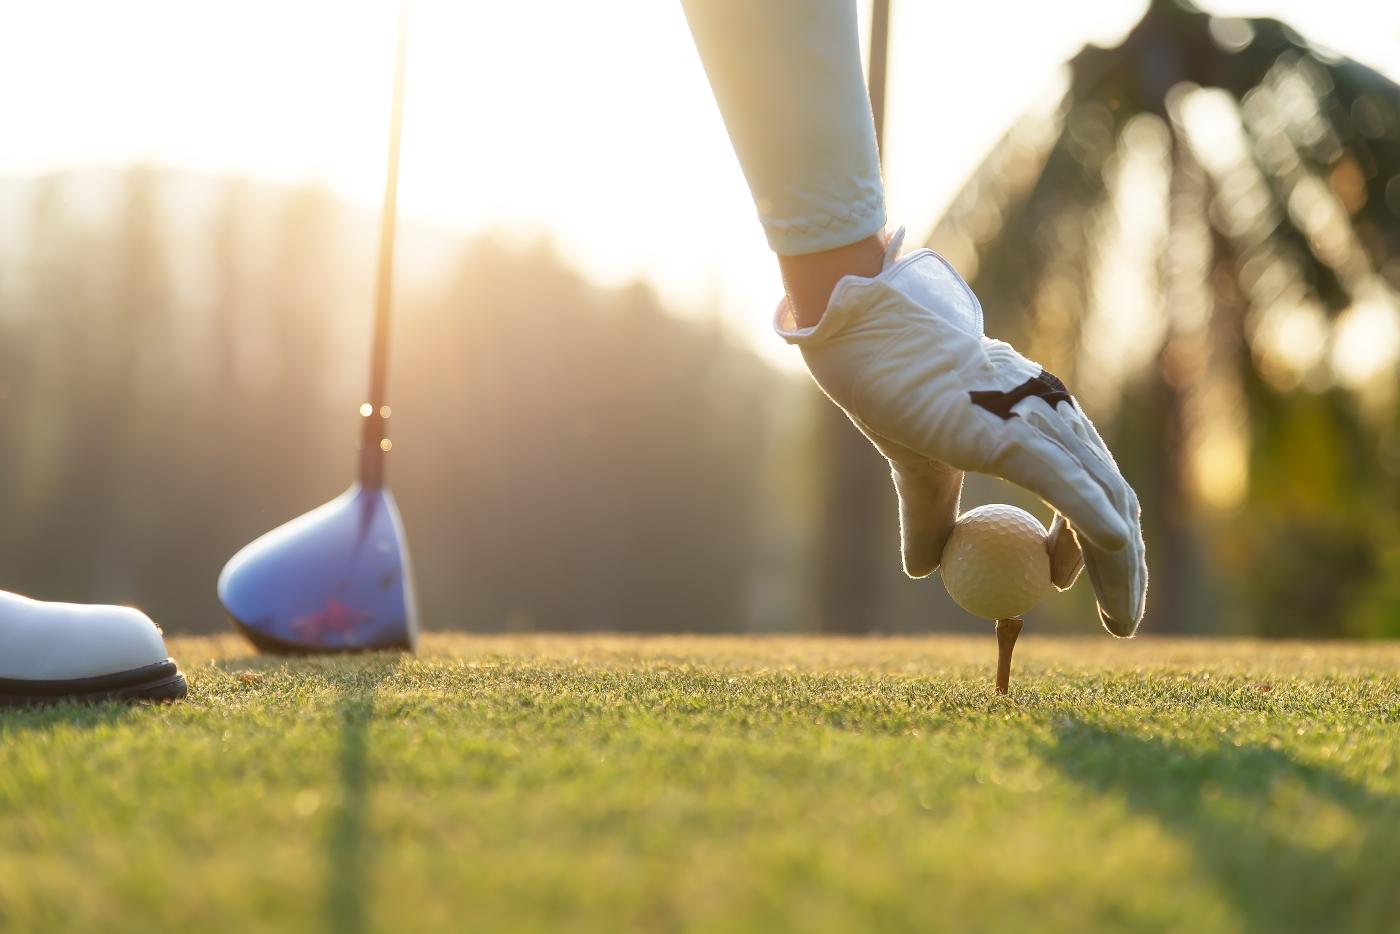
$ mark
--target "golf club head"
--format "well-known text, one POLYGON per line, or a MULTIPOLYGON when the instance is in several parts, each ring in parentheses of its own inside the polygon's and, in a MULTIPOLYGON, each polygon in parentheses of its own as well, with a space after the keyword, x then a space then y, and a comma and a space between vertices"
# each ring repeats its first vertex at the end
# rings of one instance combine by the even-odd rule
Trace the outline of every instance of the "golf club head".
POLYGON ((417 610, 409 559, 401 519, 389 490, 355 485, 336 499, 264 535, 238 552, 225 566, 218 582, 218 595, 233 624, 261 650, 281 654, 337 653, 376 650, 416 650, 418 631, 417 610))

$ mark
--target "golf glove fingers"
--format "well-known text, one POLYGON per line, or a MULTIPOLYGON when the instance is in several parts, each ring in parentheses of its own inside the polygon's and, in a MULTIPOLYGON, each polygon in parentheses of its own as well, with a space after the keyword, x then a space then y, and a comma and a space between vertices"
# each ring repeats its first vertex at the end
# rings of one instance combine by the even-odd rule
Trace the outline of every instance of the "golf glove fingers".
POLYGON ((1051 579, 1056 588, 1061 591, 1068 590, 1077 579, 1084 566, 1083 553, 1068 523, 1063 514, 1056 512, 1046 538, 1046 545, 1050 558, 1051 579))
POLYGON ((843 409, 852 422, 889 462, 898 500, 902 563, 905 573, 912 578, 925 578, 938 568, 945 545, 957 518, 964 475, 962 471, 914 452, 874 432, 847 409, 843 409))
POLYGON ((903 567, 907 575, 913 578, 927 577, 938 568, 945 545, 957 519, 964 473, 938 461, 921 456, 870 431, 856 421, 857 425, 888 460, 899 503, 899 518, 903 567))
MULTIPOLYGON (((897 259, 903 230, 889 243, 883 271, 874 278, 847 276, 836 285, 823 318, 813 327, 799 328, 785 302, 779 304, 775 327, 782 337, 800 348, 810 372, 822 389, 893 462, 898 487, 905 474, 911 495, 945 488, 914 481, 913 465, 932 461, 950 472, 971 471, 998 476, 1032 491, 1064 515, 1095 589, 1101 621, 1113 635, 1130 636, 1141 619, 1145 603, 1147 573, 1137 500, 1105 445, 1062 382, 1004 342, 984 337, 981 306, 969 287, 944 259, 928 249, 897 259)), ((903 526, 937 530, 944 541, 957 507, 956 497, 928 496, 938 515, 903 526)), ((922 513, 918 503, 904 503, 905 489, 901 489, 901 515, 922 513)), ((920 570, 932 561, 924 551, 914 569, 920 570)), ((1072 581, 1073 574, 1057 573, 1055 578, 1072 581)), ((1066 548, 1062 530, 1054 541, 1066 548)), ((922 535, 927 543, 939 536, 922 535)))

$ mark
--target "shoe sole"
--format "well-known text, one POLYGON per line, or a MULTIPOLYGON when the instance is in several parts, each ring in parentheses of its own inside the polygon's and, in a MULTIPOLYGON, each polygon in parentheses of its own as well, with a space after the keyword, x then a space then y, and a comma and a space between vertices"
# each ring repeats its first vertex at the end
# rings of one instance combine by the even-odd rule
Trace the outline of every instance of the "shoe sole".
POLYGON ((0 708, 50 705, 67 702, 94 703, 110 701, 125 702, 165 702, 183 700, 188 694, 187 681, 172 658, 162 662, 128 671, 90 678, 57 680, 0 679, 0 708))

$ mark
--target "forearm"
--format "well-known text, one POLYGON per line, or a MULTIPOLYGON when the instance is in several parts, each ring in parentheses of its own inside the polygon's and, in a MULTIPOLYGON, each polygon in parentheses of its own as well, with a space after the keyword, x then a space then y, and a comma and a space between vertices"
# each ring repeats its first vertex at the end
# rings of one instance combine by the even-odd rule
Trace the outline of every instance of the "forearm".
POLYGON ((772 249, 782 257, 809 254, 850 246, 878 234, 885 226, 883 191, 869 98, 861 68, 855 0, 682 0, 692 33, 772 249))

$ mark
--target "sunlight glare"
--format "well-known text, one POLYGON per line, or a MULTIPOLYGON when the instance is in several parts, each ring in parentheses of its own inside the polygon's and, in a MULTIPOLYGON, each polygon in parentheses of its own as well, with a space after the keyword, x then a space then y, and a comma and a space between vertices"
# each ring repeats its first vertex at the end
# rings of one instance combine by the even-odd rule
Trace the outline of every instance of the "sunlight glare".
MULTIPOLYGON (((734 328, 769 357, 795 366, 796 357, 769 332, 768 317, 781 286, 678 3, 637 0, 588 5, 557 0, 483 4, 414 0, 412 17, 402 182, 404 220, 451 232, 504 231, 517 239, 546 233, 568 259, 601 284, 618 285, 641 276, 656 284, 667 304, 683 312, 725 311, 734 328)), ((0 177, 146 161, 198 173, 243 175, 288 184, 321 183, 374 211, 382 182, 396 3, 250 0, 239 4, 182 3, 177 0, 48 0, 0 7, 0 86, 23 91, 0 97, 6 144, 0 151, 0 177)), ((968 6, 895 1, 892 18, 886 176, 891 225, 907 224, 916 243, 1005 129, 1055 81, 1061 64, 1087 41, 1114 44, 1141 13, 1145 3, 1099 0, 1066 6, 1002 0, 968 6)), ((1384 68, 1399 60, 1400 31, 1378 27, 1374 8, 1359 0, 1337 0, 1320 8, 1303 0, 1217 0, 1209 9, 1222 15, 1279 14, 1326 43, 1384 68)))

